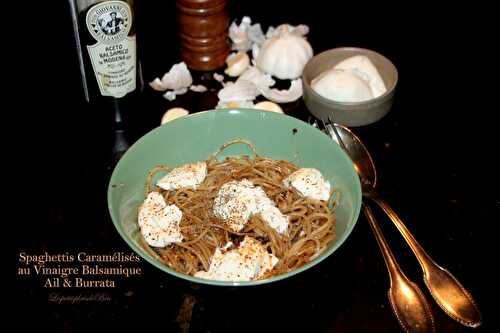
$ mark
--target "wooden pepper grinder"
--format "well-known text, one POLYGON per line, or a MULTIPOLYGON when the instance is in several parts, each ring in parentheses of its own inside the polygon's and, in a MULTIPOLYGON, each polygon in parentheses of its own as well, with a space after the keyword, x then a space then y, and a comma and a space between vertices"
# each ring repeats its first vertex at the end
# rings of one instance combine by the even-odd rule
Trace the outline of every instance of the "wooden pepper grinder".
POLYGON ((202 71, 208 71, 216 69, 223 66, 230 50, 227 34, 229 23, 229 16, 226 9, 227 0, 176 0, 179 31, 181 43, 181 56, 189 68, 202 71))

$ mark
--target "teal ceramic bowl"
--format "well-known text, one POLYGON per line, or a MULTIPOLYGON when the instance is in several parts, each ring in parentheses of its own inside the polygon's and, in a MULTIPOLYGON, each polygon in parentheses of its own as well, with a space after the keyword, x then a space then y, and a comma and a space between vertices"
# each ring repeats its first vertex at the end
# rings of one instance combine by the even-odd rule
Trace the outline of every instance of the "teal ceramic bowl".
MULTIPOLYGON (((313 267, 332 254, 344 243, 351 233, 357 221, 361 205, 361 189, 358 177, 349 158, 338 145, 319 130, 302 121, 282 114, 252 109, 228 109, 201 112, 171 121, 149 132, 136 142, 124 155, 115 168, 108 187, 108 207, 114 225, 121 236, 135 252, 148 262, 165 272, 180 278, 198 283, 223 286, 247 286, 264 284, 284 279, 313 267), (158 164, 165 164, 172 167, 195 161, 205 160, 223 144, 237 138, 248 140, 254 144, 258 155, 291 161, 301 167, 313 167, 319 169, 322 173, 340 193, 340 202, 335 212, 337 217, 336 238, 329 247, 319 257, 294 271, 263 280, 244 282, 233 282, 217 281, 198 278, 175 271, 161 262, 156 254, 145 246, 137 222, 138 208, 144 200, 144 186, 148 171, 158 164)), ((242 155, 250 155, 250 150, 245 144, 229 146, 219 157, 242 155)))

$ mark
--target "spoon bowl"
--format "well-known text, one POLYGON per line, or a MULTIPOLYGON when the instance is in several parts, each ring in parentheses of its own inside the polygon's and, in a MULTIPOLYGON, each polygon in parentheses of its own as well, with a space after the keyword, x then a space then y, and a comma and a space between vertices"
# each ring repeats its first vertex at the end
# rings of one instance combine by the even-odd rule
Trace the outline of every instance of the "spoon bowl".
POLYGON ((326 126, 327 130, 336 132, 329 133, 333 140, 339 144, 348 154, 352 160, 356 171, 360 177, 363 194, 372 192, 377 185, 377 175, 375 165, 373 160, 367 149, 359 138, 350 130, 346 127, 336 124, 334 129, 330 124, 326 126))
POLYGON ((399 323, 405 332, 410 333, 428 333, 435 332, 435 326, 429 303, 418 286, 407 278, 401 269, 388 245, 376 220, 368 204, 364 203, 363 209, 368 222, 373 231, 387 267, 390 280, 390 286, 388 292, 388 298, 392 309, 399 323))

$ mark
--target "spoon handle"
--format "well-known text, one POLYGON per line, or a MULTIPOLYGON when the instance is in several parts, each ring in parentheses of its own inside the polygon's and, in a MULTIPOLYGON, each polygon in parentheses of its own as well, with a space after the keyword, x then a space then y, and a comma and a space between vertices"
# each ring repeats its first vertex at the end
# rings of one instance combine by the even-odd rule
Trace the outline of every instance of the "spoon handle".
POLYGON ((388 271, 390 279, 390 286, 388 294, 391 307, 401 326, 405 332, 417 332, 422 333, 435 332, 434 320, 430 310, 430 306, 418 286, 406 277, 397 263, 395 258, 387 243, 377 222, 369 206, 364 202, 363 207, 365 215, 372 229, 385 261, 388 271))
POLYGON ((420 245, 391 207, 382 199, 378 197, 371 197, 385 212, 396 226, 412 250, 419 262, 424 274, 424 281, 432 296, 440 307, 452 318, 458 322, 466 326, 475 328, 481 325, 481 314, 472 296, 449 271, 436 264, 420 245))

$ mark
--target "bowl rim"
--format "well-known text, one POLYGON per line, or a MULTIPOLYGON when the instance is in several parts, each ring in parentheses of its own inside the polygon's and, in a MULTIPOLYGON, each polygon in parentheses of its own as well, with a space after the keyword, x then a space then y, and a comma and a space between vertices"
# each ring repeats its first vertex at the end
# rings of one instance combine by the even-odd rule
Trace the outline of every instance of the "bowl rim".
POLYGON ((302 78, 302 82, 308 92, 315 98, 326 105, 335 105, 340 107, 351 106, 359 106, 375 104, 380 104, 391 97, 395 90, 399 80, 399 74, 397 68, 391 60, 382 54, 376 51, 370 49, 350 46, 346 46, 344 47, 337 47, 325 50, 315 55, 308 61, 304 67, 303 73, 301 77, 302 78), (312 62, 320 56, 329 53, 342 50, 353 51, 360 51, 369 53, 373 53, 379 56, 383 59, 387 61, 394 70, 395 74, 395 81, 391 88, 379 96, 365 101, 357 102, 341 102, 329 99, 317 93, 306 79, 306 69, 311 66, 312 62))
MULTIPOLYGON (((296 275, 320 263, 329 257, 348 239, 355 227, 359 218, 362 203, 361 184, 353 165, 352 170, 355 176, 356 185, 354 189, 355 202, 353 202, 353 211, 352 222, 346 229, 343 235, 329 248, 324 251, 321 256, 292 271, 261 280, 241 281, 225 281, 205 279, 196 277, 179 272, 153 258, 149 255, 145 255, 145 249, 133 242, 119 225, 119 219, 114 217, 115 211, 111 204, 112 193, 115 188, 113 185, 116 181, 117 174, 123 160, 123 158, 118 161, 114 168, 108 183, 107 196, 107 203, 108 209, 113 225, 123 239, 133 251, 146 261, 164 272, 191 283, 197 283, 205 285, 229 287, 252 286, 262 285, 283 280, 296 275)), ((136 149, 147 136, 154 135, 153 133, 164 130, 164 127, 183 120, 206 116, 211 113, 218 112, 223 112, 228 114, 243 113, 265 114, 266 117, 288 117, 295 121, 307 124, 299 119, 285 114, 247 108, 229 108, 225 109, 215 109, 202 111, 177 118, 153 129, 146 133, 133 144, 130 147, 124 155, 136 149)), ((338 146, 337 146, 342 155, 350 161, 350 157, 338 146)), ((335 142, 331 140, 332 144, 335 148, 335 142)), ((318 130, 321 134, 326 136, 326 134, 318 130)))

